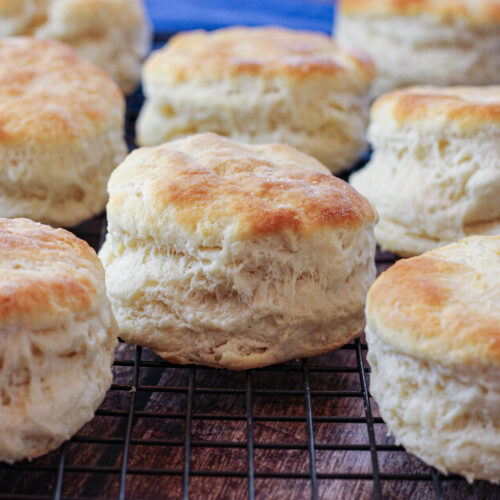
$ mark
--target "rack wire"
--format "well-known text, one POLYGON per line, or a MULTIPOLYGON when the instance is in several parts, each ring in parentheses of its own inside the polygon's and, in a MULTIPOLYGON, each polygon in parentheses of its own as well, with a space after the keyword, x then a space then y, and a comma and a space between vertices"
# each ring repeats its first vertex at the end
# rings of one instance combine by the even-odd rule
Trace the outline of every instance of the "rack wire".
MULTIPOLYGON (((157 498, 249 498, 376 498, 500 498, 500 488, 482 481, 470 486, 458 476, 443 476, 408 454, 390 438, 368 389, 370 370, 366 362, 367 345, 362 337, 327 355, 244 372, 231 372, 196 366, 176 366, 160 359, 147 349, 120 343, 113 368, 114 382, 95 418, 58 450, 34 461, 0 466, 0 499, 51 500, 157 498)), ((98 250, 102 243, 106 228, 105 216, 101 216, 79 226, 74 232, 98 250)), ((135 122, 143 97, 139 92, 128 99, 127 138, 132 148, 135 122)), ((394 263, 393 255, 379 252, 377 256, 378 272, 394 263)), ((164 43, 169 34, 156 35, 156 45, 164 43)))

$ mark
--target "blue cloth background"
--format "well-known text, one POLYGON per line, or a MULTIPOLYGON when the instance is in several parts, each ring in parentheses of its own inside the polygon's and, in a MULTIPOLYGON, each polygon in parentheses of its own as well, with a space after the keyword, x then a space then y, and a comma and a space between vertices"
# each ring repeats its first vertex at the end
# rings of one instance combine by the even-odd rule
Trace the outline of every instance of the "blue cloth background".
POLYGON ((213 29, 234 24, 247 25, 279 25, 297 29, 316 30, 331 34, 333 24, 334 6, 334 1, 308 0, 241 0, 237 1, 225 0, 145 0, 148 10, 156 31, 161 32, 173 32, 198 28, 207 29, 213 29))

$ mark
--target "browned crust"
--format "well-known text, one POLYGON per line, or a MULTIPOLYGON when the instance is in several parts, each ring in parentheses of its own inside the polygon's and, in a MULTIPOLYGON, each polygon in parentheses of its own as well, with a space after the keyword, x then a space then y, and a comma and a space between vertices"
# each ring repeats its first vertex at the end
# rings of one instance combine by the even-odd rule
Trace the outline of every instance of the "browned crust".
POLYGON ((103 281, 104 274, 96 253, 84 242, 66 230, 53 228, 25 219, 0 219, 0 322, 5 325, 27 322, 45 327, 47 322, 54 321, 68 313, 76 313, 89 309, 97 299, 100 293, 98 281, 103 281))
POLYGON ((198 77, 213 77, 243 75, 262 76, 282 76, 295 80, 301 80, 319 75, 344 78, 348 75, 354 76, 367 87, 375 75, 375 67, 370 58, 362 53, 341 48, 328 36, 320 33, 297 31, 274 27, 249 28, 233 27, 209 32, 199 30, 179 34, 173 37, 162 50, 156 52, 146 61, 144 74, 145 78, 153 78, 167 75, 171 79, 182 81, 198 77))
POLYGON ((167 215, 188 233, 196 233, 202 226, 205 233, 222 232, 221 225, 235 225, 239 237, 272 235, 290 231, 304 235, 314 233, 318 228, 337 227, 354 227, 371 224, 376 216, 369 202, 344 181, 333 176, 317 161, 288 146, 273 144, 262 146, 243 145, 210 133, 196 135, 154 148, 143 148, 132 153, 113 175, 111 182, 112 193, 108 208, 112 215, 129 209, 130 189, 123 191, 119 187, 134 184, 138 192, 142 192, 147 214, 156 220, 167 215))
POLYGON ((124 105, 124 98, 117 86, 109 77, 89 63, 83 60, 70 47, 54 42, 17 37, 0 40, 0 143, 34 140, 57 144, 73 140, 80 140, 111 128, 115 128, 123 121, 124 105))
POLYGON ((447 87, 443 88, 416 86, 391 92, 377 99, 371 109, 372 118, 383 120, 387 118, 394 120, 399 127, 409 122, 431 122, 437 118, 453 123, 460 128, 477 128, 484 125, 495 124, 500 124, 500 86, 478 87, 447 87))
MULTIPOLYGON (((500 364, 500 304, 492 302, 483 283, 489 276, 481 276, 473 267, 451 261, 440 255, 439 249, 419 256, 399 261, 387 271, 381 274, 367 294, 367 315, 369 325, 375 326, 377 333, 383 341, 410 355, 443 363, 456 362, 467 364, 500 364)), ((500 237, 495 237, 499 253, 500 249, 500 237)))

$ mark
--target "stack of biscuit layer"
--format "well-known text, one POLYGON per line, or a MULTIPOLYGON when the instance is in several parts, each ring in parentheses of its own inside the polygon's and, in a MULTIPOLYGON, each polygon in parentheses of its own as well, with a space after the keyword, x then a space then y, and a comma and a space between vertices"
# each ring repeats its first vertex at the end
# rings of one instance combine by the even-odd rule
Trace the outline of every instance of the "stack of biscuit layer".
POLYGON ((104 271, 94 251, 83 241, 63 229, 55 229, 24 219, 0 219, 0 460, 10 462, 22 459, 37 457, 57 447, 93 417, 112 381, 111 366, 117 341, 117 328, 105 290, 104 271))
POLYGON ((103 211, 107 201, 106 185, 111 172, 126 155, 127 148, 124 139, 124 117, 125 105, 123 95, 111 79, 91 64, 81 59, 71 48, 59 43, 20 37, 0 39, 0 217, 26 217, 56 226, 73 226, 103 211))
POLYGON ((483 236, 470 238, 397 263, 379 277, 370 290, 367 300, 367 340, 369 348, 368 360, 372 369, 370 389, 390 430, 405 448, 444 473, 459 473, 469 480, 480 479, 500 482, 500 317, 500 236, 483 236))
POLYGON ((323 34, 266 27, 221 29, 214 32, 196 31, 175 35, 162 50, 155 52, 146 62, 142 71, 146 103, 138 119, 137 130, 138 143, 143 146, 152 146, 186 135, 202 132, 213 132, 240 141, 251 143, 279 142, 288 144, 318 159, 334 172, 352 166, 366 150, 365 132, 368 115, 368 90, 374 74, 373 65, 362 53, 340 49, 331 38, 323 34))
MULTIPOLYGON (((248 369, 334 350, 361 333, 365 324, 365 297, 374 277, 375 234, 381 246, 408 257, 474 233, 500 232, 500 87, 414 87, 389 94, 374 103, 369 133, 375 152, 367 168, 351 177, 354 188, 330 174, 353 165, 364 152, 369 89, 375 73, 372 61, 361 53, 341 48, 325 35, 274 28, 231 28, 209 33, 198 31, 179 35, 148 59, 143 72, 147 99, 137 124, 138 142, 146 146, 125 157, 123 95, 107 76, 58 42, 21 38, 0 39, 0 215, 28 217, 55 225, 74 225, 103 211, 109 177, 108 234, 100 255, 107 276, 92 249, 69 233, 23 219, 0 219, 0 461, 34 458, 58 446, 90 419, 111 383, 111 365, 118 332, 125 341, 147 346, 169 361, 235 369, 248 369)), ((366 308, 372 392, 390 429, 407 449, 443 471, 499 481, 499 388, 498 237, 475 237, 397 264, 371 287, 366 308)), ((340 36, 343 46, 359 43, 375 57, 379 72, 374 93, 415 81, 477 84, 500 80, 500 12, 497 1, 343 0, 340 36)), ((24 34, 70 42, 78 52, 109 72, 126 92, 136 86, 138 65, 149 45, 149 29, 140 0, 26 0, 0 3, 0 36, 24 34)))
POLYGON ((120 336, 129 342, 149 346, 170 362, 197 363, 234 369, 245 369, 322 353, 341 346, 363 330, 365 294, 375 275, 373 229, 375 214, 368 202, 346 183, 334 177, 319 162, 285 145, 243 145, 213 134, 199 134, 154 148, 144 148, 134 151, 113 173, 109 184, 108 235, 100 255, 106 269, 107 287, 120 328, 120 336))
POLYGON ((374 59, 377 69, 377 74, 371 92, 374 97, 394 89, 417 84, 423 84, 443 86, 450 85, 488 85, 500 83, 500 2, 496 0, 341 0, 339 5, 338 22, 333 34, 342 46, 362 49, 374 59))
POLYGON ((372 119, 369 129, 369 136, 374 148, 373 156, 365 168, 351 176, 350 181, 355 188, 370 200, 381 216, 375 231, 378 243, 384 248, 403 256, 416 255, 435 247, 449 243, 471 234, 500 234, 500 86, 492 87, 452 87, 448 88, 416 87, 396 91, 378 99, 372 107, 372 119))
POLYGON ((72 46, 80 55, 111 75, 125 93, 129 93, 138 85, 141 61, 150 49, 151 33, 149 24, 142 0, 1 0, 0 5, 0 37, 21 36, 29 36, 62 42, 72 46))

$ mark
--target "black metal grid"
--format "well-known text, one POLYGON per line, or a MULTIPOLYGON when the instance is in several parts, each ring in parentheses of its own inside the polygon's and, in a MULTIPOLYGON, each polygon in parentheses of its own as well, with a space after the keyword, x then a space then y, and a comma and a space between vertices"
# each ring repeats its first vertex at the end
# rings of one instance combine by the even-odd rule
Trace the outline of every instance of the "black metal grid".
MULTIPOLYGON (((0 465, 0 499, 153 498, 280 498, 288 489, 288 484, 300 483, 301 487, 292 489, 294 498, 409 498, 500 498, 500 488, 482 482, 471 486, 457 476, 444 476, 412 458, 385 436, 385 426, 368 391, 369 368, 365 360, 367 347, 363 339, 357 339, 332 354, 310 360, 299 360, 271 367, 237 373, 192 366, 175 366, 158 358, 147 349, 120 344, 114 366, 115 380, 102 407, 97 411, 95 419, 60 449, 31 463, 23 462, 12 466, 0 465), (195 466, 197 449, 219 452, 217 467, 195 466), (208 423, 215 426, 215 437, 200 438, 199 424, 208 423), (226 481, 225 489, 208 491, 203 479, 226 481), (148 454, 161 449, 168 450, 164 458, 153 464, 148 462, 148 454), (354 442, 350 433, 353 426, 366 432, 366 439, 354 442), (286 426, 285 439, 269 439, 279 426, 286 426), (222 465, 223 457, 235 451, 241 452, 239 457, 222 465), (291 427, 305 424, 305 428, 298 438, 291 427), (276 466, 270 469, 269 453, 277 453, 276 466), (167 429, 159 438, 148 434, 151 427, 160 433, 167 429), (239 439, 224 438, 227 428, 239 439), (298 470, 289 470, 295 462, 305 464, 298 470), (99 426, 98 419, 110 419, 109 425, 99 426), (287 483, 280 489, 271 485, 281 481, 287 483), (365 454, 365 460, 358 463, 356 457, 365 454), (136 478, 145 478, 136 485, 132 484, 136 478), (330 453, 325 460, 320 458, 321 453, 330 453), (193 482, 201 479, 193 493, 193 482), (327 469, 332 461, 336 467, 327 469), (335 462, 335 454, 341 457, 335 462)), ((76 227, 75 232, 97 249, 102 243, 106 227, 105 217, 100 217, 76 227)), ((128 100, 127 123, 127 139, 133 148, 133 127, 143 97, 137 93, 128 100)), ((379 272, 394 262, 392 256, 379 253, 377 261, 379 272)), ((165 41, 169 35, 155 37, 157 44, 165 41)))

